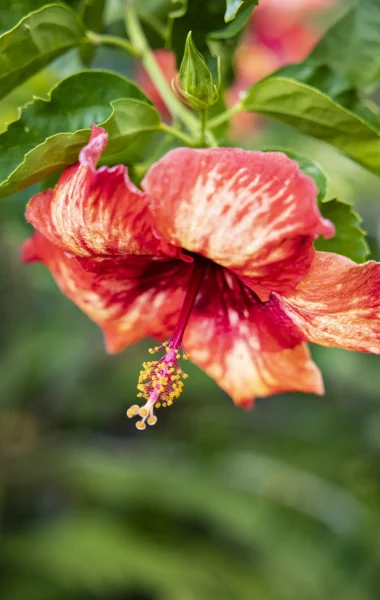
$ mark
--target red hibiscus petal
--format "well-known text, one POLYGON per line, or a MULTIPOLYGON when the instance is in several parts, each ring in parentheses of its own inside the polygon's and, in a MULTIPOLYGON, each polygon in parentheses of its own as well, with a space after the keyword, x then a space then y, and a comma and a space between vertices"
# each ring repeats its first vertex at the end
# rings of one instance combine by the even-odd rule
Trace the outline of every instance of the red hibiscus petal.
POLYGON ((51 242, 80 257, 103 256, 114 256, 126 254, 149 255, 175 255, 179 252, 166 243, 162 243, 154 233, 152 219, 146 201, 146 195, 133 185, 128 176, 126 166, 120 165, 110 168, 102 167, 97 171, 95 167, 106 145, 108 136, 103 129, 94 125, 89 142, 80 152, 79 163, 65 170, 54 188, 36 195, 29 202, 26 212, 26 219, 51 242))
POLYGON ((297 164, 282 153, 251 152, 238 149, 224 148, 201 150, 182 148, 171 151, 151 168, 141 184, 150 197, 150 205, 158 231, 172 244, 203 255, 260 285, 264 279, 268 282, 267 297, 270 291, 292 290, 309 268, 312 258, 312 241, 317 235, 331 236, 335 233, 333 225, 322 217, 317 207, 317 189, 312 179, 301 172, 297 164))
POLYGON ((326 346, 340 347, 350 350, 380 354, 380 263, 370 261, 362 265, 357 265, 347 258, 330 253, 317 252, 309 272, 292 294, 285 298, 274 293, 274 302, 285 311, 309 341, 326 346))
POLYGON ((192 361, 199 365, 209 375, 232 397, 235 403, 244 408, 252 408, 255 397, 261 397, 287 391, 299 391, 323 394, 323 383, 319 370, 311 360, 306 346, 301 343, 302 335, 280 307, 270 302, 263 303, 231 273, 223 269, 213 267, 213 272, 209 274, 203 284, 187 328, 185 333, 184 346, 192 361))
POLYGON ((170 336, 174 328, 183 300, 191 266, 181 261, 148 257, 131 256, 127 259, 108 259, 97 261, 86 259, 80 259, 52 244, 40 234, 36 232, 23 246, 22 255, 24 262, 41 260, 50 270, 61 291, 65 294, 85 313, 102 328, 105 337, 107 350, 111 353, 119 352, 126 346, 148 336, 163 340, 170 336))

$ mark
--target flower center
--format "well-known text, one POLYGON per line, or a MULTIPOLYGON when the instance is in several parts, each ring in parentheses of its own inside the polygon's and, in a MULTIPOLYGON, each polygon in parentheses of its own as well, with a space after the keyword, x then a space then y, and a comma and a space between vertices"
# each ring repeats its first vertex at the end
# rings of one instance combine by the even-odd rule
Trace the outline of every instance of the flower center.
POLYGON ((132 405, 127 412, 129 419, 139 415, 141 419, 136 422, 136 427, 140 430, 144 430, 147 424, 153 426, 157 421, 157 417, 154 413, 154 408, 165 407, 172 405, 174 399, 179 397, 184 386, 183 380, 189 377, 180 367, 178 362, 179 358, 186 360, 190 357, 182 350, 182 339, 204 275, 206 268, 207 262, 197 256, 194 260, 193 268, 182 307, 172 337, 161 345, 148 349, 151 354, 163 352, 163 356, 159 359, 143 363, 143 369, 141 370, 137 387, 138 391, 137 397, 146 399, 144 406, 132 405))

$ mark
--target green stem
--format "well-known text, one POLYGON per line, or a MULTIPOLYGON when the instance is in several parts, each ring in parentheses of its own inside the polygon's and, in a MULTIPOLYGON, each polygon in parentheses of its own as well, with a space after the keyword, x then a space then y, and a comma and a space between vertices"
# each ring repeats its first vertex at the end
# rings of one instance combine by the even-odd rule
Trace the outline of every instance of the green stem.
POLYGON ((204 146, 206 142, 206 138, 207 128, 206 129, 207 123, 208 113, 208 109, 205 109, 200 111, 201 128, 200 139, 200 146, 204 146))
POLYGON ((107 45, 119 48, 125 51, 131 56, 137 58, 141 57, 141 52, 128 41, 122 38, 116 36, 99 34, 91 31, 86 32, 87 37, 93 45, 107 45))
POLYGON ((180 102, 173 93, 171 88, 165 78, 148 44, 133 6, 129 4, 126 9, 125 13, 126 17, 126 27, 132 43, 138 50, 144 66, 151 79, 155 85, 167 107, 172 115, 180 119, 195 137, 198 131, 198 121, 180 102))
POLYGON ((164 152, 166 152, 168 146, 171 142, 168 136, 173 136, 184 142, 188 146, 193 147, 197 147, 197 144, 188 136, 175 128, 164 123, 160 123, 159 130, 167 134, 164 138, 162 142, 155 150, 150 158, 150 160, 145 162, 132 165, 131 170, 137 179, 140 181, 153 164, 155 162, 161 158, 164 152))
POLYGON ((208 128, 214 129, 225 122, 230 120, 234 115, 243 110, 243 105, 239 102, 233 106, 212 119, 208 120, 208 128))
POLYGON ((188 146, 193 147, 197 147, 198 145, 194 141, 193 139, 177 129, 168 125, 164 123, 160 123, 159 130, 168 134, 174 137, 175 137, 183 142, 188 146))

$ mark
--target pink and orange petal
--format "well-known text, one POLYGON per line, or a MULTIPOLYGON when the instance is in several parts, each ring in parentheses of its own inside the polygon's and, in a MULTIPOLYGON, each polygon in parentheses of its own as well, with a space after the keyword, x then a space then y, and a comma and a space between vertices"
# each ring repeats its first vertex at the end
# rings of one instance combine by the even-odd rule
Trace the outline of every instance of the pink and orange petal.
POLYGON ((266 396, 287 391, 300 391, 319 394, 323 394, 323 383, 319 370, 310 358, 307 348, 302 342, 303 336, 299 329, 279 306, 269 302, 263 303, 229 271, 211 265, 204 280, 185 334, 184 344, 193 361, 218 383, 232 398, 236 404, 244 408, 251 408, 256 397, 266 396))
POLYGON ((230 269, 240 276, 248 279, 262 299, 267 299, 271 291, 283 292, 294 288, 310 266, 314 253, 312 247, 314 238, 320 235, 331 237, 335 231, 333 225, 321 216, 316 203, 317 189, 313 181, 302 173, 296 163, 280 153, 251 152, 238 149, 223 148, 206 150, 193 150, 182 148, 170 152, 152 167, 142 183, 144 189, 150 198, 150 205, 158 232, 161 236, 174 245, 206 257, 216 263, 230 269))
POLYGON ((102 329, 108 352, 115 353, 147 336, 163 340, 169 337, 175 325, 184 296, 191 266, 181 261, 148 257, 131 256, 126 259, 104 259, 97 261, 80 259, 56 246, 37 232, 24 243, 22 254, 23 262, 41 261, 48 267, 61 291, 69 298, 102 329))
POLYGON ((80 153, 80 162, 64 171, 54 189, 49 189, 33 197, 27 206, 26 219, 52 243, 79 257, 98 257, 121 256, 127 254, 173 256, 180 254, 176 249, 163 242, 155 235, 152 217, 147 206, 146 195, 133 185, 128 176, 126 166, 120 165, 111 168, 103 167, 96 171, 96 165, 106 145, 108 136, 102 128, 94 126, 88 145, 80 153))
POLYGON ((370 261, 360 266, 345 257, 330 253, 317 252, 309 271, 293 292, 284 298, 275 294, 273 300, 288 315, 303 334, 305 340, 321 345, 337 347, 356 351, 380 354, 380 263, 370 261))

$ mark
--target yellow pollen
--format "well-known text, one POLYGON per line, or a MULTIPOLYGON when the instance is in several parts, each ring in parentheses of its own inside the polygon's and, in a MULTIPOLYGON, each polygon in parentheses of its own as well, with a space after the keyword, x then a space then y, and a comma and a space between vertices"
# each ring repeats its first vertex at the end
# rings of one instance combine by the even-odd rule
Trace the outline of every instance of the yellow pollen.
MULTIPOLYGON (((160 351, 164 354, 159 360, 153 361, 147 361, 143 363, 138 380, 137 389, 137 398, 144 398, 146 402, 143 406, 134 405, 129 408, 126 415, 130 418, 140 415, 140 419, 136 423, 136 427, 140 430, 144 430, 147 425, 154 425, 157 421, 157 417, 154 413, 154 409, 164 407, 171 406, 174 400, 181 395, 184 384, 182 380, 189 376, 179 367, 177 360, 181 357, 181 348, 170 347, 170 342, 164 342, 162 346, 148 349, 150 354, 160 351)), ((183 358, 187 359, 188 355, 183 353, 183 358)))

